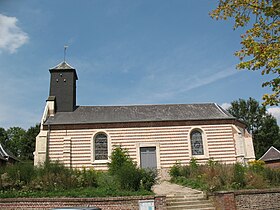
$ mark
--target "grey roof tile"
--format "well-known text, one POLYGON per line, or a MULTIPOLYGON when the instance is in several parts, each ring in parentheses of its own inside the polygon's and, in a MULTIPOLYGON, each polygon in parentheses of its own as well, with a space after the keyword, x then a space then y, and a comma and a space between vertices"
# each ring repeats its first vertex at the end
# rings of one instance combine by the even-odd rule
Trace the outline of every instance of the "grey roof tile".
POLYGON ((264 161, 266 161, 264 162, 276 160, 280 160, 280 151, 275 148, 276 147, 271 146, 266 153, 259 159, 264 161))
POLYGON ((59 69, 63 70, 70 69, 74 69, 72 66, 65 61, 62 62, 55 66, 50 69, 59 69))
POLYGON ((222 119, 236 119, 218 105, 214 103, 206 103, 204 104, 178 104, 156 105, 141 105, 119 106, 78 106, 74 112, 58 112, 53 116, 48 118, 44 124, 78 124, 101 123, 131 122, 167 121, 197 120, 222 119))

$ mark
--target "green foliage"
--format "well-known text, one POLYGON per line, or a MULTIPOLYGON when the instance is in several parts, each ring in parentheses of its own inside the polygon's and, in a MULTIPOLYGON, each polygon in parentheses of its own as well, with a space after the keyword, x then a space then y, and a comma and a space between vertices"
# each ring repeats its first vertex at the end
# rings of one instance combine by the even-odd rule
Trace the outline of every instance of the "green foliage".
POLYGON ((142 187, 147 190, 151 190, 152 184, 155 183, 156 179, 156 173, 154 173, 144 170, 139 169, 129 156, 126 150, 125 150, 120 147, 116 147, 112 152, 111 159, 111 163, 108 164, 110 174, 115 177, 115 178, 119 184, 120 188, 124 190, 132 190, 137 191, 142 187))
MULTIPOLYGON (((139 187, 137 191, 133 188, 135 184, 126 185, 125 189, 121 188, 121 183, 116 178, 116 177, 107 172, 98 172, 92 169, 88 170, 84 169, 80 170, 67 168, 57 162, 53 163, 48 163, 38 168, 29 163, 19 163, 0 168, 0 198, 9 197, 50 197, 61 196, 65 197, 69 196, 74 197, 94 197, 117 196, 140 195, 144 195, 151 194, 150 189, 153 182, 152 175, 150 172, 145 171, 146 175, 142 176, 143 189, 139 187)), ((142 175, 143 171, 139 169, 139 174, 142 175)), ((131 172, 126 171, 124 172, 132 174, 131 172)), ((125 178, 127 174, 123 174, 125 178)), ((129 180, 133 180, 131 177, 129 180)))
POLYGON ((12 187, 16 189, 20 189, 23 186, 30 184, 35 175, 34 167, 33 167, 32 163, 17 163, 13 165, 8 165, 3 169, 1 179, 1 184, 0 188, 5 188, 12 187))
POLYGON ((0 143, 5 145, 7 140, 7 134, 5 129, 0 127, 0 143))
POLYGON ((251 98, 247 100, 241 99, 231 102, 231 106, 227 111, 238 119, 243 121, 246 125, 246 129, 252 134, 256 158, 260 158, 271 146, 278 148, 280 148, 280 132, 279 127, 276 120, 272 115, 268 114, 266 108, 258 103, 255 99, 251 98))
POLYGON ((92 187, 96 187, 98 186, 97 181, 97 173, 96 171, 92 169, 88 170, 84 168, 84 169, 80 171, 81 170, 76 170, 75 172, 77 179, 78 183, 77 181, 79 187, 87 187, 91 186, 92 187))
POLYGON ((280 186, 280 170, 275 170, 265 167, 262 161, 254 161, 249 163, 248 166, 244 166, 238 163, 231 165, 221 164, 217 162, 210 159, 207 164, 203 165, 198 165, 194 167, 190 165, 186 165, 176 164, 170 169, 171 181, 181 185, 208 191, 228 190, 237 189, 254 189, 274 187, 280 186))
POLYGON ((38 124, 33 127, 31 127, 26 131, 23 129, 19 127, 12 127, 6 130, 2 128, 0 128, 0 143, 2 143, 4 147, 8 150, 15 156, 19 159, 24 160, 33 160, 33 152, 35 151, 35 147, 36 137, 38 134, 40 130, 40 125, 38 124))
POLYGON ((23 144, 25 132, 25 130, 19 127, 11 127, 6 131, 7 135, 6 147, 17 157, 20 157, 22 152, 21 151, 23 144))
POLYGON ((267 86, 271 88, 272 92, 271 94, 265 94, 263 97, 265 105, 278 105, 280 102, 280 40, 279 36, 280 30, 279 31, 280 22, 279 18, 280 12, 280 2, 277 0, 219 0, 219 4, 217 8, 211 12, 211 18, 226 20, 231 17, 235 20, 234 29, 241 27, 248 27, 245 33, 241 35, 241 50, 240 50, 234 54, 239 57, 240 62, 237 66, 238 69, 260 70, 262 75, 267 74, 272 74, 272 79, 263 83, 262 86, 265 87, 267 86))
POLYGON ((251 133, 252 133, 257 130, 261 127, 261 124, 262 118, 266 116, 266 108, 263 106, 259 104, 259 102, 254 99, 250 97, 248 100, 241 99, 232 101, 230 107, 227 111, 238 119, 242 121, 246 124, 246 129, 251 133))
POLYGON ((113 148, 115 149, 113 150, 110 158, 111 158, 111 162, 109 164, 108 162, 109 173, 114 174, 125 164, 129 162, 133 163, 129 156, 127 150, 123 149, 122 148, 117 146, 117 147, 113 148))
POLYGON ((238 189, 244 188, 245 186, 245 172, 246 168, 242 165, 240 163, 236 163, 234 166, 233 183, 233 188, 238 189))
POLYGON ((24 160, 33 160, 34 158, 33 152, 35 151, 36 136, 39 134, 40 130, 40 124, 36 124, 35 126, 31 126, 25 133, 24 137, 21 144, 21 154, 20 158, 24 160))
POLYGON ((255 161, 250 161, 248 164, 250 169, 253 171, 257 172, 258 173, 263 172, 265 168, 265 162, 261 160, 253 160, 255 161))
POLYGON ((151 191, 152 186, 156 183, 157 179, 157 174, 155 170, 143 169, 142 170, 142 178, 141 180, 142 184, 142 188, 147 191, 151 191))
POLYGON ((169 172, 170 176, 175 178, 179 177, 182 173, 181 172, 182 167, 180 163, 178 162, 176 162, 171 168, 169 172))

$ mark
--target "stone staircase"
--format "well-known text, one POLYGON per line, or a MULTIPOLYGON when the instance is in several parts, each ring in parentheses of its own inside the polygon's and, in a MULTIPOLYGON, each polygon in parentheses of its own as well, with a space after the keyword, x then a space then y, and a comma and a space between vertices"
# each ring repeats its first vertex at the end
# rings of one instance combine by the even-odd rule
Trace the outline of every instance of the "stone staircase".
POLYGON ((167 181, 161 181, 161 182, 153 186, 153 190, 156 195, 165 195, 166 197, 167 210, 189 210, 187 209, 194 210, 216 210, 212 201, 207 199, 206 195, 201 191, 197 190, 171 183, 167 181))
POLYGON ((207 199, 203 192, 191 192, 193 193, 183 194, 179 194, 167 195, 166 200, 167 206, 167 210, 211 210, 215 210, 215 208, 212 202, 213 201, 207 200, 207 199))

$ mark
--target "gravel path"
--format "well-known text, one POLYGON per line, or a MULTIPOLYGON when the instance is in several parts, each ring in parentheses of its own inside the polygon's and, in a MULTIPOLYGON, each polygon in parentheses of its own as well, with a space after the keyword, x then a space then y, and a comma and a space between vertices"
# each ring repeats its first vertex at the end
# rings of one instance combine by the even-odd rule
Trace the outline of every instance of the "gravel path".
POLYGON ((162 182, 153 186, 153 192, 157 195, 170 195, 185 194, 189 194, 202 193, 202 192, 197 190, 186 187, 185 187, 165 181, 162 182))

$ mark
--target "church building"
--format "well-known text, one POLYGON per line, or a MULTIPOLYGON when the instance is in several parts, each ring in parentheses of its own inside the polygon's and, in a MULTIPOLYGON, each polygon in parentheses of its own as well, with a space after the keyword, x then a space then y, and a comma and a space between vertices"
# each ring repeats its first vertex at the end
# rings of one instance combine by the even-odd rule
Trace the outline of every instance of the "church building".
POLYGON ((244 163, 255 159, 252 138, 250 134, 246 131, 244 123, 236 119, 216 103, 186 104, 136 105, 120 106, 80 106, 76 104, 76 82, 78 78, 76 70, 65 61, 50 69, 50 89, 49 94, 41 121, 41 129, 36 139, 36 147, 34 161, 35 166, 42 164, 48 159, 52 161, 59 161, 68 167, 77 168, 92 168, 96 170, 107 170, 107 164, 110 160, 110 154, 115 146, 120 146, 128 151, 131 158, 142 168, 156 168, 163 176, 177 162, 187 165, 193 157, 201 164, 205 163, 210 159, 228 164, 239 162, 244 163))

